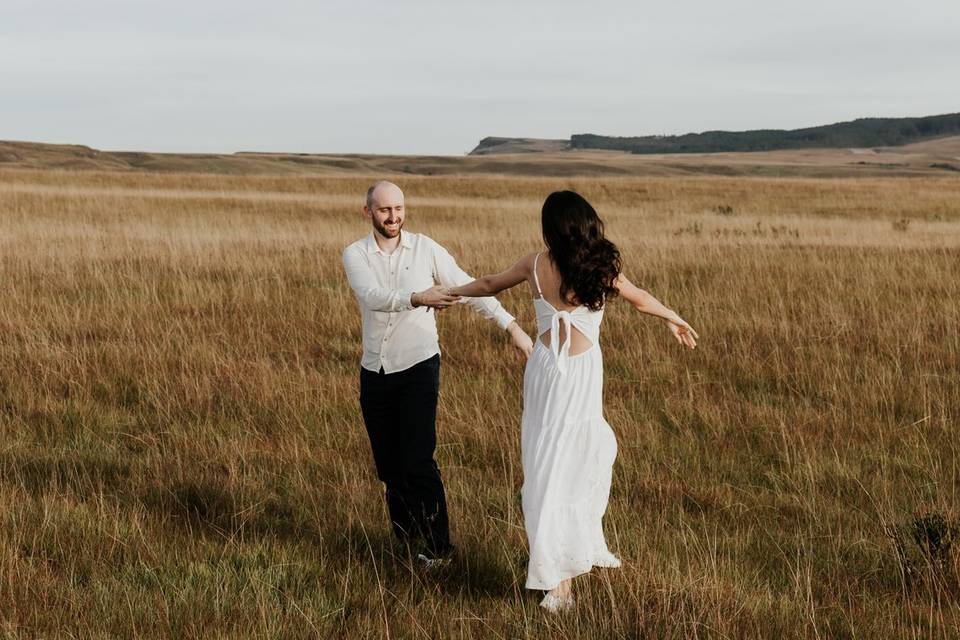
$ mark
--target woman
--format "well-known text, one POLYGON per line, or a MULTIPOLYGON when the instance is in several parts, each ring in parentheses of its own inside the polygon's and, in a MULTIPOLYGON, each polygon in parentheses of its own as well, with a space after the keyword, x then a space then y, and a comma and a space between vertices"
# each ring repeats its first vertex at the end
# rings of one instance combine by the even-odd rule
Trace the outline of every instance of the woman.
POLYGON ((451 295, 474 297, 492 295, 527 281, 533 291, 539 338, 525 368, 521 443, 524 475, 522 502, 530 554, 526 587, 548 591, 540 605, 553 612, 573 606, 571 580, 596 566, 617 567, 621 563, 607 548, 601 523, 608 499, 617 441, 602 412, 603 360, 597 340, 605 302, 619 294, 639 311, 663 318, 677 341, 694 349, 698 335, 679 315, 667 308, 648 293, 634 286, 620 271, 621 257, 615 245, 604 237, 603 224, 590 204, 576 192, 563 191, 550 194, 542 208, 542 232, 548 251, 525 256, 506 271, 448 290, 451 295))

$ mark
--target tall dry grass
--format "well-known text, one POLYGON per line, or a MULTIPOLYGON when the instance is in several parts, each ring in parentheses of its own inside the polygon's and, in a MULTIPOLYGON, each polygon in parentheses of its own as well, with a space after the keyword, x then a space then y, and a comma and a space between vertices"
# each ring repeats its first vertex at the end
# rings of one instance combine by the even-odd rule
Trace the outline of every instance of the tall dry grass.
MULTIPOLYGON (((6 637, 362 637, 431 638, 950 637, 960 622, 957 550, 931 552, 932 534, 949 532, 958 515, 960 378, 960 179, 887 180, 398 178, 408 195, 408 228, 437 238, 473 273, 496 271, 538 246, 539 203, 554 188, 576 188, 594 202, 624 253, 627 275, 686 316, 703 336, 697 351, 683 352, 657 323, 613 302, 601 334, 606 366, 605 408, 620 445, 605 527, 625 567, 577 579, 580 607, 569 616, 546 617, 523 586, 526 548, 518 497, 521 364, 500 331, 461 308, 440 318, 443 361, 438 457, 446 482, 459 558, 449 571, 423 576, 393 547, 357 403, 360 318, 340 268, 340 250, 368 230, 357 211, 370 176, 299 178, 0 171, 0 621, 6 637)), ((527 290, 501 297, 529 331, 534 324, 527 290)))

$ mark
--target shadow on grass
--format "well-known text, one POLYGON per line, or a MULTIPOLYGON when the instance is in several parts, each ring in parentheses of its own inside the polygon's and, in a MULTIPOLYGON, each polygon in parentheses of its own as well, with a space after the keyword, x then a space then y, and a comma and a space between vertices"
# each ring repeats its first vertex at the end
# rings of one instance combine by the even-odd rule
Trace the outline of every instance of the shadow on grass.
POLYGON ((519 567, 511 567, 508 559, 459 545, 449 564, 429 570, 416 558, 423 548, 417 541, 407 546, 392 537, 387 521, 366 527, 357 519, 345 520, 332 511, 320 522, 308 509, 301 496, 261 487, 231 486, 213 479, 194 479, 187 481, 178 481, 150 489, 142 496, 142 502, 150 510, 192 535, 255 541, 271 539, 284 543, 313 546, 336 571, 352 568, 373 572, 389 588, 403 589, 403 585, 420 583, 426 588, 467 597, 502 597, 517 594, 516 578, 519 567))
POLYGON ((0 454, 0 481, 20 487, 31 495, 37 496, 54 489, 62 491, 68 490, 80 496, 111 495, 120 495, 128 484, 131 473, 130 464, 111 453, 104 453, 89 451, 56 451, 48 452, 29 449, 25 451, 13 451, 0 454))
POLYGON ((516 595, 515 572, 503 563, 503 559, 485 554, 481 550, 458 546, 447 565, 428 569, 417 557, 423 546, 417 541, 407 544, 394 539, 385 521, 380 527, 368 528, 355 524, 349 525, 341 533, 326 536, 326 551, 340 562, 368 568, 372 565, 387 588, 400 588, 413 582, 422 584, 427 589, 468 597, 502 597, 516 595))
POLYGON ((180 481, 147 490, 142 497, 142 502, 149 510, 169 517, 169 521, 189 529, 190 533, 220 538, 227 537, 246 539, 276 538, 283 541, 320 545, 322 541, 321 533, 311 522, 307 512, 290 494, 261 488, 254 490, 242 487, 228 487, 216 481, 201 479, 188 481, 180 481))

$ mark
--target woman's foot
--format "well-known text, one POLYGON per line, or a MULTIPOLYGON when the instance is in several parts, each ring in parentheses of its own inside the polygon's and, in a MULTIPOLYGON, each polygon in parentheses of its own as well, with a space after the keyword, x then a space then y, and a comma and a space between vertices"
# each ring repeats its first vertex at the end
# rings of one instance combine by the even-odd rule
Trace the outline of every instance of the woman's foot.
POLYGON ((552 592, 548 592, 544 597, 540 604, 541 607, 552 613, 556 613, 571 609, 574 605, 574 600, 572 595, 562 596, 553 595, 552 592))
POLYGON ((552 612, 558 612, 572 608, 574 604, 571 582, 569 579, 561 582, 558 586, 546 593, 540 604, 540 606, 552 612))

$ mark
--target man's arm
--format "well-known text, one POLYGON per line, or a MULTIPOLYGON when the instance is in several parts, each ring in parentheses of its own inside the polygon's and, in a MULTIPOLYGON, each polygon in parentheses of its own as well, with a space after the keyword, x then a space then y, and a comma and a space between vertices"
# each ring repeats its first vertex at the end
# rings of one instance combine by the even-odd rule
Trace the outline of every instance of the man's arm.
MULTIPOLYGON (((445 287, 454 287, 472 282, 475 279, 463 271, 445 248, 434 242, 433 247, 434 266, 436 279, 445 287)), ((466 299, 466 303, 479 313, 485 318, 494 320, 501 329, 507 329, 515 320, 494 297, 475 297, 466 299)))
POLYGON ((409 290, 380 287, 368 262, 361 252, 349 247, 343 252, 343 262, 348 281, 356 296, 362 305, 374 311, 385 312, 399 312, 422 306, 444 308, 458 301, 458 297, 449 295, 441 291, 441 287, 436 286, 421 292, 414 292, 409 290))
POLYGON ((374 311, 385 312, 392 312, 405 311, 414 308, 411 299, 412 291, 400 289, 391 289, 380 286, 368 262, 362 253, 349 246, 343 253, 343 263, 348 281, 356 296, 362 305, 374 311))
MULTIPOLYGON (((512 267, 505 272, 492 276, 488 276, 459 285, 447 291, 450 295, 462 296, 469 296, 468 303, 484 300, 497 301, 493 297, 483 297, 515 286, 526 280, 532 266, 533 253, 519 261, 512 267)), ((528 357, 533 353, 533 341, 522 329, 515 320, 511 320, 505 328, 510 335, 513 343, 520 351, 528 357)), ((450 260, 463 277, 469 280, 470 276, 459 270, 451 256, 450 260)), ((503 308, 497 303, 500 309, 504 313, 503 308)), ((477 309, 483 314, 483 310, 477 309)))

